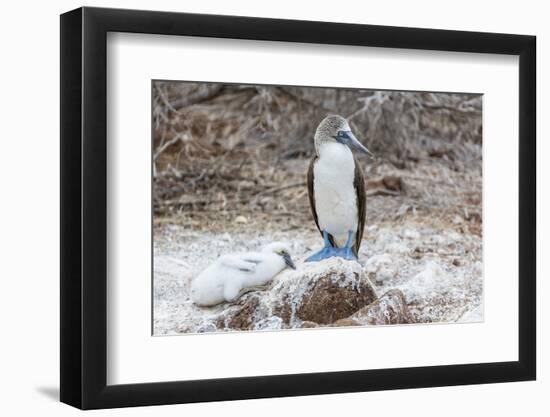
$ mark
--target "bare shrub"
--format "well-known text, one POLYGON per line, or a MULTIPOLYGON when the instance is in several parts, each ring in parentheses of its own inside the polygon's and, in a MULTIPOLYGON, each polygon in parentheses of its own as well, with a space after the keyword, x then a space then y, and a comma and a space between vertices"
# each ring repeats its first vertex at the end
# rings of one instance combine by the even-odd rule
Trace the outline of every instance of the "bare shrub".
POLYGON ((482 99, 480 95, 463 94, 333 89, 302 87, 246 85, 157 81, 152 84, 152 106, 154 177, 154 206, 156 215, 206 216, 208 212, 225 213, 251 211, 282 214, 297 211, 308 213, 303 184, 305 167, 314 150, 312 138, 318 124, 327 114, 340 114, 348 119, 357 137, 380 158, 367 167, 377 172, 377 166, 387 164, 395 169, 415 170, 418 164, 438 164, 446 172, 466 173, 481 178, 482 117, 482 99))

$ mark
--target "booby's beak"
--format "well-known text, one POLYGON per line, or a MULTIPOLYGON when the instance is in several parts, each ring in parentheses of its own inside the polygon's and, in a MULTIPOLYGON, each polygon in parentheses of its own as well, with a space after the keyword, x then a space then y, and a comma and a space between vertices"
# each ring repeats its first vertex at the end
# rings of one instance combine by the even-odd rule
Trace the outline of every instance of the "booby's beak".
POLYGON ((339 131, 337 136, 335 138, 338 142, 348 146, 349 147, 365 154, 366 154, 372 158, 375 158, 375 155, 370 151, 355 137, 351 131, 339 131))
POLYGON ((287 253, 286 253, 282 255, 286 265, 291 268, 295 270, 296 268, 296 267, 289 254, 287 253))

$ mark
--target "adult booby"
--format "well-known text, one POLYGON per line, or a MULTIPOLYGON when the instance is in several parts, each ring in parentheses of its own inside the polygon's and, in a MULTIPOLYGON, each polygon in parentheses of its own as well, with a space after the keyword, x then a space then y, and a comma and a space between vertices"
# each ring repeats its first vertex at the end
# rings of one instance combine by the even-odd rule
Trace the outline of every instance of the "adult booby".
POLYGON ((357 260, 365 223, 366 207, 366 196, 364 179, 362 171, 352 153, 352 148, 373 157, 374 156, 353 134, 347 120, 340 116, 334 115, 323 119, 317 129, 314 137, 316 154, 312 159, 308 169, 307 180, 310 207, 318 229, 323 237, 324 243, 323 249, 307 258, 306 261, 317 261, 333 256, 337 256, 350 260, 357 260))
POLYGON ((212 306, 224 302, 233 302, 246 292, 254 288, 267 284, 274 276, 287 267, 295 269, 287 244, 276 242, 265 246, 261 252, 248 252, 223 255, 196 277, 191 284, 191 301, 200 306, 212 306))

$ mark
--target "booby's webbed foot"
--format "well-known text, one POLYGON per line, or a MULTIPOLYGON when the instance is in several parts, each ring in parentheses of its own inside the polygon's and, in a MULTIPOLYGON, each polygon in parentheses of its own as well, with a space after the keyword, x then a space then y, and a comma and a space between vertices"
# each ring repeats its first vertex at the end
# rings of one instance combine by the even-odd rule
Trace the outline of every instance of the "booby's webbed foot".
POLYGON ((324 248, 319 251, 305 259, 305 262, 317 262, 334 256, 338 256, 338 249, 334 248, 331 244, 327 232, 323 230, 322 232, 324 243, 324 248))
POLYGON ((337 249, 338 253, 337 252, 337 256, 347 260, 351 260, 358 261, 357 257, 351 248, 353 235, 353 231, 349 231, 348 234, 348 238, 346 243, 344 247, 342 248, 337 249))
POLYGON ((342 248, 338 249, 338 253, 337 256, 347 260, 352 260, 357 261, 358 259, 357 257, 354 253, 351 248, 347 247, 342 248))
POLYGON ((327 258, 339 256, 340 250, 329 246, 330 247, 325 247, 319 251, 305 259, 305 262, 317 262, 327 258))

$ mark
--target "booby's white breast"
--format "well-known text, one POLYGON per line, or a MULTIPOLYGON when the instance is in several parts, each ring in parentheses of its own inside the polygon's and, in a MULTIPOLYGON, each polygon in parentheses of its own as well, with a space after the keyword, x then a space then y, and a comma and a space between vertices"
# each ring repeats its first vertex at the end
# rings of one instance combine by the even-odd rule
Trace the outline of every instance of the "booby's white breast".
POLYGON ((356 231, 358 223, 357 196, 354 186, 355 162, 351 151, 347 146, 337 143, 326 143, 319 148, 319 156, 314 165, 314 194, 316 211, 320 228, 334 236, 338 246, 343 246, 347 239, 348 231, 356 231))

